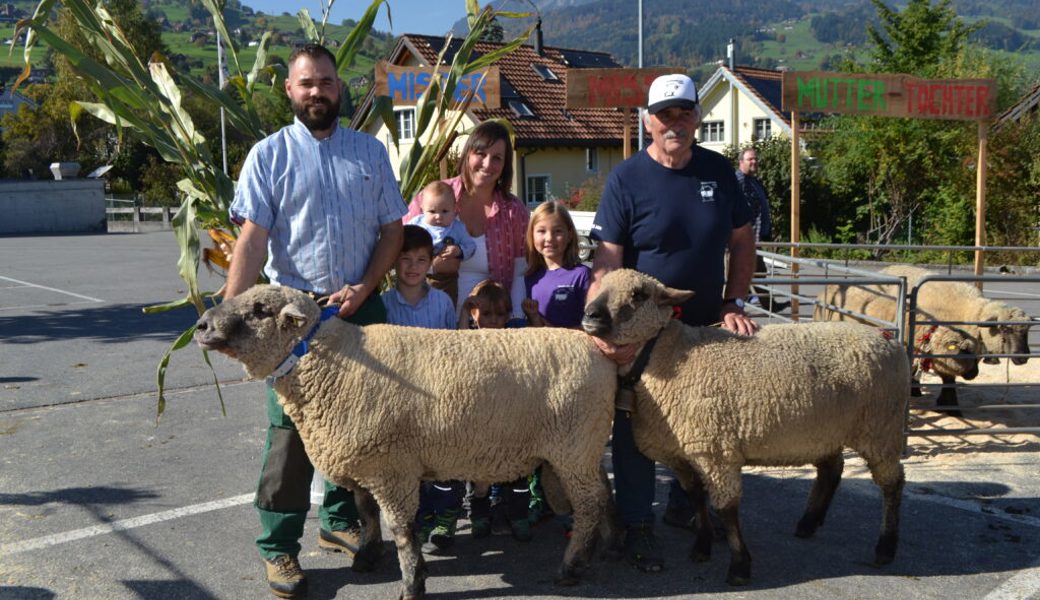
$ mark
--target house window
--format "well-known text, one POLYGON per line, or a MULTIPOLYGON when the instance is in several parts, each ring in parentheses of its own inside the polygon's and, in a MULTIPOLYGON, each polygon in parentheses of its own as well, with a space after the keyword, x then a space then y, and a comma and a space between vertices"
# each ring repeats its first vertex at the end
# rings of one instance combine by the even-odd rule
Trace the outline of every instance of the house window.
POLYGON ((550 184, 550 179, 549 175, 529 175, 526 179, 526 196, 525 200, 528 205, 536 205, 551 199, 550 184))
POLYGON ((598 172, 599 168, 598 159, 598 148, 588 148, 586 151, 586 171, 592 173, 598 172))
POLYGON ((532 68, 546 81, 559 81, 558 77, 548 66, 541 64, 531 64, 532 68))
POLYGON ((724 142, 724 121, 711 121, 709 122, 703 122, 701 130, 701 142, 724 142))
POLYGON ((518 100, 511 100, 507 103, 516 116, 521 117, 527 117, 529 118, 534 116, 534 114, 530 108, 523 102, 518 100))
POLYGON ((754 139, 757 141, 766 140, 770 138, 771 134, 771 121, 766 118, 753 120, 754 134, 754 139))
POLYGON ((406 141, 413 140, 415 136, 415 109, 411 107, 407 108, 399 109, 394 110, 395 119, 398 133, 399 141, 406 141))

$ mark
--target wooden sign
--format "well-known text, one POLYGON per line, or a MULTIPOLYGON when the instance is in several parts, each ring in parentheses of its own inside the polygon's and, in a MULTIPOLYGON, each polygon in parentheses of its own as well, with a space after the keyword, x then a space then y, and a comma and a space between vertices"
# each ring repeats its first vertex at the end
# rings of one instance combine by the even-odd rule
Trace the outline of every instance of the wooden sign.
MULTIPOLYGON (((380 60, 375 67, 375 85, 377 94, 391 97, 393 105, 414 105, 429 86, 434 76, 431 67, 390 65, 380 60)), ((454 101, 460 102, 471 89, 475 89, 473 103, 481 108, 491 109, 500 107, 500 79, 498 67, 492 66, 485 70, 467 75, 459 79, 454 94, 454 101)), ((447 67, 441 67, 436 74, 443 80, 451 70, 447 67)))
POLYGON ((877 116, 957 120, 985 120, 993 117, 996 109, 996 89, 994 80, 926 80, 900 74, 854 74, 823 72, 784 72, 782 76, 782 110, 800 112, 842 113, 877 116))
POLYGON ((647 68, 569 69, 567 75, 567 94, 566 105, 567 109, 588 108, 637 108, 645 106, 650 85, 659 76, 676 73, 685 73, 685 69, 670 67, 647 68))

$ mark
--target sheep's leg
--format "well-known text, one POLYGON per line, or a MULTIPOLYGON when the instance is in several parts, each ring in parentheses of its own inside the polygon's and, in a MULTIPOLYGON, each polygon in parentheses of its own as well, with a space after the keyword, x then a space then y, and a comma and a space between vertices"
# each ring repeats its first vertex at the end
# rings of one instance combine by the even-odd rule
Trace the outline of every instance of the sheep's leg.
POLYGON ((695 562, 705 562, 710 559, 712 546, 714 539, 714 528, 710 519, 707 491, 703 480, 695 470, 691 470, 691 477, 688 487, 684 486, 691 500, 696 517, 696 538, 689 555, 690 559, 695 562))
POLYGON ((815 463, 817 475, 810 492, 805 512, 798 522, 795 535, 801 538, 809 538, 814 534, 817 528, 823 524, 830 505, 841 480, 844 462, 841 450, 815 463))
POLYGON ((619 545, 621 541, 621 532, 623 527, 620 514, 614 501, 611 484, 605 467, 601 462, 600 469, 600 482, 606 502, 606 509, 599 522, 599 536, 602 541, 604 550, 608 553, 613 552, 619 545))
POLYGON ((593 471, 579 472, 574 468, 556 468, 556 474, 569 473, 569 477, 561 477, 561 482, 568 498, 572 500, 574 521, 571 537, 566 547, 564 557, 556 583, 560 585, 573 585, 577 583, 586 566, 595 538, 596 531, 601 519, 605 518, 608 510, 608 499, 607 490, 600 479, 598 463, 593 471))
POLYGON ((880 487, 882 494, 882 512, 881 533, 875 549, 875 564, 880 565, 890 564, 894 559, 898 543, 898 537, 901 503, 905 479, 903 467, 897 455, 887 460, 883 459, 874 460, 865 456, 875 482, 880 487))
MULTIPOLYGON (((954 383, 954 377, 941 376, 943 386, 937 400, 937 406, 959 406, 955 387, 945 387, 954 383)), ((950 416, 961 417, 962 413, 958 410, 948 410, 943 412, 950 416)))
POLYGON ((726 537, 731 553, 731 559, 727 575, 727 584, 734 586, 745 585, 750 582, 751 566, 751 556, 744 542, 739 521, 739 498, 727 505, 716 509, 726 531, 726 537))
POLYGON ((414 517, 418 508, 419 479, 401 476, 389 478, 394 484, 371 490, 379 504, 383 509, 383 513, 397 548, 402 579, 402 589, 400 597, 403 600, 419 600, 425 593, 426 565, 416 543, 414 528, 414 517))
POLYGON ((750 580, 751 556, 744 541, 739 522, 739 504, 742 487, 740 465, 721 465, 714 470, 707 470, 702 474, 713 504, 726 531, 726 537, 731 553, 729 569, 727 575, 727 583, 734 586, 747 584, 750 580))
POLYGON ((374 570, 384 553, 378 505, 372 495, 366 490, 358 486, 355 490, 355 500, 362 526, 362 536, 359 550, 356 554, 352 564, 352 570, 356 572, 368 572, 374 570))

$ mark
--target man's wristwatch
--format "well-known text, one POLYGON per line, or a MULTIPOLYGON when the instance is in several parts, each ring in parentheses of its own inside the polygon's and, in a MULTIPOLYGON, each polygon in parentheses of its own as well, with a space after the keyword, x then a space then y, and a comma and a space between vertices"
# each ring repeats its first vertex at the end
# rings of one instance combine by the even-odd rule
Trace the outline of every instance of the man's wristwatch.
POLYGON ((722 303, 724 305, 729 304, 733 304, 739 309, 744 311, 746 302, 741 298, 725 298, 722 303))

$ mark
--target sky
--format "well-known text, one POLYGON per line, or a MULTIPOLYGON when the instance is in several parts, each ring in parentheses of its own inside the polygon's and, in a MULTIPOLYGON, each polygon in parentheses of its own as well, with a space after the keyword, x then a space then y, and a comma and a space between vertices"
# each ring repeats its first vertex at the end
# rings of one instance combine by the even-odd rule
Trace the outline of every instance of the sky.
MULTIPOLYGON (((465 0, 389 0, 390 11, 393 21, 392 29, 387 19, 386 5, 381 7, 374 26, 376 30, 392 32, 396 35, 407 33, 434 35, 444 35, 456 21, 465 16, 465 0)), ((315 22, 321 20, 322 0, 242 0, 242 4, 246 5, 269 14, 280 14, 284 11, 294 15, 302 8, 307 8, 315 22)), ((370 4, 372 0, 339 0, 334 3, 329 22, 339 24, 344 18, 359 19, 370 4)), ((479 5, 483 6, 487 2, 481 1, 479 5)))

